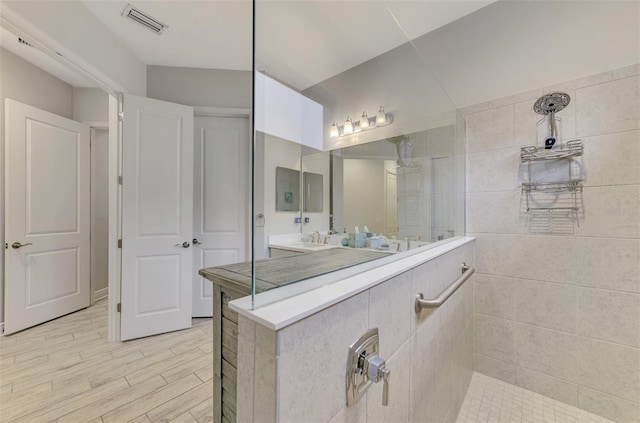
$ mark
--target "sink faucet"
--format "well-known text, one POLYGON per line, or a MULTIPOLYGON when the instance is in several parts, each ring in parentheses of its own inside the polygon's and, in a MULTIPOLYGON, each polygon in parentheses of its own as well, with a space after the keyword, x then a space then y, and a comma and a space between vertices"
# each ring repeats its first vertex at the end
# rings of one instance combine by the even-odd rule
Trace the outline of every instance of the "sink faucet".
POLYGON ((311 242, 314 243, 319 243, 320 241, 320 235, 318 231, 314 231, 311 236, 311 242))

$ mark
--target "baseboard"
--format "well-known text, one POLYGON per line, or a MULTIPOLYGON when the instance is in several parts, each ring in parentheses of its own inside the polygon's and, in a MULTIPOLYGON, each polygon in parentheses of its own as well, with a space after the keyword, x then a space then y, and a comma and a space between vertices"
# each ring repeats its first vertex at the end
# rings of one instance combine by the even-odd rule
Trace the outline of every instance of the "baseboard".
POLYGON ((105 288, 95 291, 94 296, 94 301, 97 301, 104 298, 108 296, 108 288, 109 287, 105 288))

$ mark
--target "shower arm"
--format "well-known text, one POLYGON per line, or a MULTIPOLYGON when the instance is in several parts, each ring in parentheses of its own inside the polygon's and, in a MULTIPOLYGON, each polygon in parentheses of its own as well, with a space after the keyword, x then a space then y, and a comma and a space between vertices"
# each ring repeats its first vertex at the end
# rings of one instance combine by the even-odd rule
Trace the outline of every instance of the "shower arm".
POLYGON ((550 123, 549 121, 550 129, 550 137, 554 139, 555 140, 556 138, 557 130, 555 118, 555 111, 552 111, 549 115, 550 123))

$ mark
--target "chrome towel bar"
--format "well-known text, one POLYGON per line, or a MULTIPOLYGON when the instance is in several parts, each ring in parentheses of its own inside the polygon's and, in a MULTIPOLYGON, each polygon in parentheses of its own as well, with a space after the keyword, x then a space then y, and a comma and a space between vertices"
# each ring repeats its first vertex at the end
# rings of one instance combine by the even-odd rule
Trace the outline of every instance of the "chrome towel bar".
POLYGON ((462 275, 454 283, 444 290, 434 299, 429 299, 425 300, 423 294, 419 292, 416 296, 415 305, 415 311, 418 315, 424 308, 437 308, 446 302, 469 278, 475 271, 475 269, 463 263, 462 266, 462 275))

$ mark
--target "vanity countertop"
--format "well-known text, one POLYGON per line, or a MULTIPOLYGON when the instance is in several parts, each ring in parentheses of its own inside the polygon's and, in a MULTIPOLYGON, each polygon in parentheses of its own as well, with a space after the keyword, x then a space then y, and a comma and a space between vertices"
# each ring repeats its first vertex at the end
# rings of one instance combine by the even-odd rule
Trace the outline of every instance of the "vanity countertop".
MULTIPOLYGON (((256 293, 262 292, 288 284, 367 262, 389 256, 388 252, 359 249, 341 248, 329 248, 287 257, 281 257, 255 261, 256 276, 256 293)), ((239 292, 249 295, 251 291, 251 262, 240 263, 201 269, 198 273, 208 280, 239 292)))

